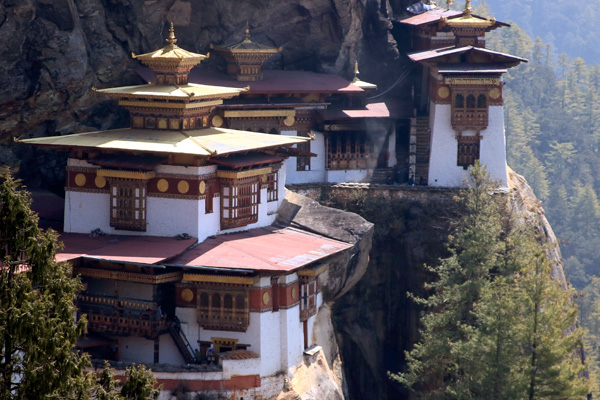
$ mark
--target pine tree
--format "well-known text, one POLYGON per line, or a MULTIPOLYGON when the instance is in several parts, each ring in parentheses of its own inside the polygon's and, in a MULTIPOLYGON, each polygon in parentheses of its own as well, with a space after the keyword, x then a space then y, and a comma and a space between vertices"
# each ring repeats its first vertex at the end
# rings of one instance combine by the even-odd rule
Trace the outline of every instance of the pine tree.
POLYGON ((421 339, 407 355, 407 371, 392 377, 413 390, 417 399, 484 399, 488 400, 539 399, 571 399, 588 393, 587 381, 583 377, 584 366, 577 354, 581 348, 581 332, 575 325, 576 309, 567 288, 551 278, 551 266, 546 257, 546 251, 532 231, 533 223, 515 211, 507 197, 494 193, 495 185, 477 164, 471 171, 471 185, 460 198, 465 210, 450 241, 451 256, 441 261, 440 265, 430 269, 439 279, 430 285, 434 292, 428 299, 416 299, 427 308, 422 317, 421 339))
POLYGON ((154 388, 155 380, 146 368, 130 368, 127 372, 128 380, 118 393, 114 391, 118 385, 109 368, 97 375, 93 372, 83 373, 90 364, 88 356, 74 350, 77 339, 85 329, 85 319, 75 320, 74 300, 81 287, 80 281, 72 276, 70 264, 55 262, 55 255, 58 248, 57 234, 51 230, 43 231, 37 227, 38 217, 30 210, 31 198, 10 175, 0 185, 0 399, 22 399, 135 400, 156 398, 158 393, 154 388))

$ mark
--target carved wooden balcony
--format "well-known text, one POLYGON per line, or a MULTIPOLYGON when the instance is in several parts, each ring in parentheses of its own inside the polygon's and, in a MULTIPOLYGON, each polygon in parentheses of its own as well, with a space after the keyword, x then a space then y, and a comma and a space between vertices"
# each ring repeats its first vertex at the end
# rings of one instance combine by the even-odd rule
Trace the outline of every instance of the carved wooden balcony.
POLYGON ((88 330, 98 332, 105 332, 110 334, 139 336, 153 338, 165 332, 167 328, 167 318, 158 311, 158 304, 154 302, 125 299, 119 299, 103 296, 80 295, 77 302, 80 313, 87 315, 88 323, 88 330))
POLYGON ((247 310, 237 309, 225 309, 217 308, 213 309, 209 307, 197 307, 197 320, 199 325, 208 329, 218 329, 238 331, 245 331, 249 324, 249 314, 247 310))
POLYGON ((488 111, 487 108, 480 109, 453 110, 451 118, 452 127, 456 129, 476 129, 478 130, 487 128, 488 124, 488 111))

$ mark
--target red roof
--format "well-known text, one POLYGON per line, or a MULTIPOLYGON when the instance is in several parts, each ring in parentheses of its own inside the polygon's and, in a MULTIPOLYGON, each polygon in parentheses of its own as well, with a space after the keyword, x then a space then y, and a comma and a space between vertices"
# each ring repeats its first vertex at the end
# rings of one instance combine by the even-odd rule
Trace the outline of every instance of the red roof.
POLYGON ((208 267, 265 271, 292 271, 352 247, 353 245, 288 227, 284 228, 267 227, 248 231, 213 237, 206 240, 194 248, 170 261, 168 265, 208 267))
POLYGON ((345 110, 341 109, 329 108, 323 111, 322 114, 325 119, 341 119, 364 118, 384 118, 392 116, 385 102, 367 104, 363 109, 349 109, 345 110))
POLYGON ((470 52, 478 53, 482 53, 489 56, 490 63, 512 63, 527 62, 527 59, 508 54, 494 51, 484 48, 472 46, 456 47, 452 46, 443 48, 418 52, 409 54, 410 59, 416 62, 425 61, 429 61, 451 55, 456 54, 462 54, 470 52))
MULTIPOLYGON (((237 88, 251 87, 247 93, 333 93, 337 92, 344 93, 361 93, 365 91, 349 81, 337 75, 331 74, 323 74, 305 71, 295 71, 267 70, 263 71, 263 80, 247 82, 245 81, 238 81, 229 75, 218 71, 195 68, 191 70, 188 79, 190 83, 237 88)), ((150 69, 141 67, 135 70, 145 81, 154 81, 154 75, 150 69)))
POLYGON ((58 239, 64 243, 64 249, 56 253, 56 261, 65 261, 74 259, 84 256, 109 260, 152 264, 161 262, 167 258, 175 256, 181 253, 196 242, 195 238, 180 240, 170 237, 138 236, 128 236, 112 235, 92 237, 88 234, 62 233, 58 239))
POLYGON ((403 20, 399 21, 401 23, 414 26, 418 26, 427 24, 439 21, 441 17, 446 17, 446 18, 459 15, 463 15, 461 11, 450 10, 439 8, 437 8, 418 15, 413 16, 403 20))

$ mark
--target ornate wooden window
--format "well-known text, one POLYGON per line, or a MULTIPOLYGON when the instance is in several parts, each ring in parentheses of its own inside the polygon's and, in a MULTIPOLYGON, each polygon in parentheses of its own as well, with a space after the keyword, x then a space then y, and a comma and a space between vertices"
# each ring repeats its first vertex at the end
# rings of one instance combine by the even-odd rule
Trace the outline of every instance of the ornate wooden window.
POLYGON ((374 168, 377 164, 377 157, 375 153, 375 147, 373 143, 367 139, 366 135, 361 132, 349 131, 347 132, 331 132, 327 140, 327 161, 328 169, 336 170, 343 169, 355 169, 374 168))
MULTIPOLYGON (((309 156, 297 156, 297 171, 311 171, 311 166, 310 161, 311 157, 309 156)), ((297 144, 297 148, 302 151, 309 153, 310 151, 310 140, 302 143, 297 144)), ((309 137, 309 133, 299 133, 298 136, 309 137)))
POLYGON ((221 228, 226 229, 244 226, 258 221, 258 210, 260 199, 260 184, 257 176, 235 179, 221 180, 221 228))
POLYGON ((198 288, 197 305, 197 321, 199 325, 207 329, 222 330, 245 331, 249 324, 249 305, 248 294, 249 292, 247 288, 216 287, 212 288, 207 287, 205 288, 198 288))
POLYGON ((453 128, 458 129, 485 129, 488 124, 488 117, 487 94, 482 90, 459 90, 454 89, 454 99, 452 103, 452 113, 451 120, 453 128))
POLYGON ((479 134, 472 136, 464 136, 460 133, 457 138, 458 144, 457 165, 466 168, 476 162, 474 161, 479 159, 480 151, 480 140, 481 138, 479 134))
POLYGON ((118 230, 146 231, 147 184, 147 180, 117 178, 110 178, 110 226, 118 230))
POLYGON ((277 170, 267 174, 267 201, 269 202, 278 200, 278 170, 277 170))
POLYGON ((313 277, 312 279, 302 278, 300 282, 300 320, 305 321, 312 316, 316 315, 317 305, 317 280, 313 277))

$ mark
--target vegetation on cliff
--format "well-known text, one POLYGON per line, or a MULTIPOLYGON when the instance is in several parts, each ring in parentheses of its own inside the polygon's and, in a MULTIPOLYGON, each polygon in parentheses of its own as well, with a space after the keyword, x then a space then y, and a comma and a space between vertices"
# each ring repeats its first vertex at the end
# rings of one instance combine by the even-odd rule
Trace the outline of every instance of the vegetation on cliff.
POLYGON ((122 387, 114 378, 112 370, 108 369, 98 375, 92 372, 84 373, 91 364, 87 356, 74 350, 77 339, 85 330, 85 319, 75 320, 74 300, 81 287, 80 280, 73 278, 70 264, 55 262, 55 255, 58 245, 56 232, 42 231, 37 226, 38 218, 30 209, 30 195, 9 175, 0 186, 0 399, 32 399, 127 400, 156 398, 159 392, 153 388, 155 380, 145 368, 128 368, 127 381, 122 387))
POLYGON ((515 211, 506 195, 497 192, 495 183, 491 181, 483 169, 476 165, 471 171, 471 186, 456 197, 465 210, 455 222, 453 235, 449 237, 449 256, 428 270, 437 278, 428 285, 432 295, 414 299, 427 308, 421 319, 421 339, 407 355, 407 369, 392 377, 414 390, 418 399, 565 399, 583 396, 589 392, 588 382, 584 377, 584 365, 576 354, 581 345, 582 332, 575 325, 577 311, 569 292, 562 283, 551 278, 552 267, 540 242, 532 227, 537 225, 515 211))

